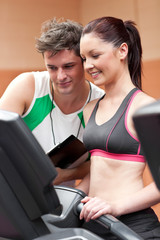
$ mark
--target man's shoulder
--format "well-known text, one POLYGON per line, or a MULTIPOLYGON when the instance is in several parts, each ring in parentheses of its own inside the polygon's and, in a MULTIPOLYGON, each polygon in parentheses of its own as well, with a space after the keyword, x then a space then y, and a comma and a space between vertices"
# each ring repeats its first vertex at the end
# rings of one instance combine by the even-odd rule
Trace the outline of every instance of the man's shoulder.
POLYGON ((41 86, 41 84, 43 88, 47 83, 47 87, 48 86, 48 82, 50 78, 49 75, 48 71, 33 71, 32 73, 34 77, 36 85, 37 85, 41 86))
POLYGON ((40 77, 43 78, 48 78, 49 76, 49 75, 48 71, 32 71, 32 73, 36 79, 37 77, 40 78, 40 77))

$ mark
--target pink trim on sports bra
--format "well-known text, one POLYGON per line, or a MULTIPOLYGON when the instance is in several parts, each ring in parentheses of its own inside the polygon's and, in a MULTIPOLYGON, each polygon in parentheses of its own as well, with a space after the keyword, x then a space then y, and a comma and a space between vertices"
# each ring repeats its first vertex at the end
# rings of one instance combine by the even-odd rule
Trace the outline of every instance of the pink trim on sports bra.
POLYGON ((110 153, 100 149, 92 149, 94 150, 90 150, 91 156, 91 157, 94 156, 99 156, 107 158, 111 158, 112 159, 125 161, 140 162, 144 163, 146 162, 144 156, 140 155, 126 154, 122 154, 110 153))
POLYGON ((139 142, 139 141, 129 130, 127 124, 127 118, 130 107, 136 95, 140 92, 141 92, 141 90, 137 90, 132 96, 132 98, 128 106, 125 116, 125 127, 127 131, 133 139, 134 139, 139 142))
POLYGON ((128 107, 125 115, 125 127, 129 135, 138 142, 139 142, 139 144, 137 154, 139 154, 140 153, 141 145, 140 141, 132 134, 128 128, 127 123, 127 118, 130 107, 133 101, 135 96, 140 92, 141 92, 141 90, 137 90, 133 95, 128 107))

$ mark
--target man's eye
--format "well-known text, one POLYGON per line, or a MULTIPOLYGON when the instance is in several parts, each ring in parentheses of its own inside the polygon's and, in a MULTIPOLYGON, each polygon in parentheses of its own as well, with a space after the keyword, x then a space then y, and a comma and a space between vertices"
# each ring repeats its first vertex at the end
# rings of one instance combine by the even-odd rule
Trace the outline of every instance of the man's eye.
POLYGON ((52 66, 50 66, 49 69, 54 70, 56 70, 56 67, 52 66))
POLYGON ((66 66, 64 67, 66 68, 71 68, 75 65, 68 65, 66 66))

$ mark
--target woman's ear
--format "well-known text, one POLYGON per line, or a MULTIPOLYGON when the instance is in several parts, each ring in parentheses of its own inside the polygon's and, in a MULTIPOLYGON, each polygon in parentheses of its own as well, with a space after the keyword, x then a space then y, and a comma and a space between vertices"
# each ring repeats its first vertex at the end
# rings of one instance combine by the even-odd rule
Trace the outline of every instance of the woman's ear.
POLYGON ((119 55, 121 60, 127 59, 126 58, 128 54, 128 45, 126 43, 122 43, 119 48, 119 55))

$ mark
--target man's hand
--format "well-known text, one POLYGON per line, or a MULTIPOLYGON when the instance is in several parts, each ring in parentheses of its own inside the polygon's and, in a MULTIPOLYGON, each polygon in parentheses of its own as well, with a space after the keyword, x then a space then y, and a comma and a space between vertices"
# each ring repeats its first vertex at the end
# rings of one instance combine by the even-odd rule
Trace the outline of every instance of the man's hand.
POLYGON ((54 181, 53 182, 54 185, 58 185, 62 183, 63 182, 69 181, 73 180, 82 179, 89 173, 90 167, 90 161, 88 161, 83 163, 77 167, 73 168, 65 168, 67 169, 56 168, 56 170, 58 174, 54 181))
POLYGON ((53 182, 54 185, 58 185, 62 183, 62 182, 69 181, 69 177, 71 174, 72 169, 62 169, 57 167, 56 170, 58 174, 54 181, 53 182))

